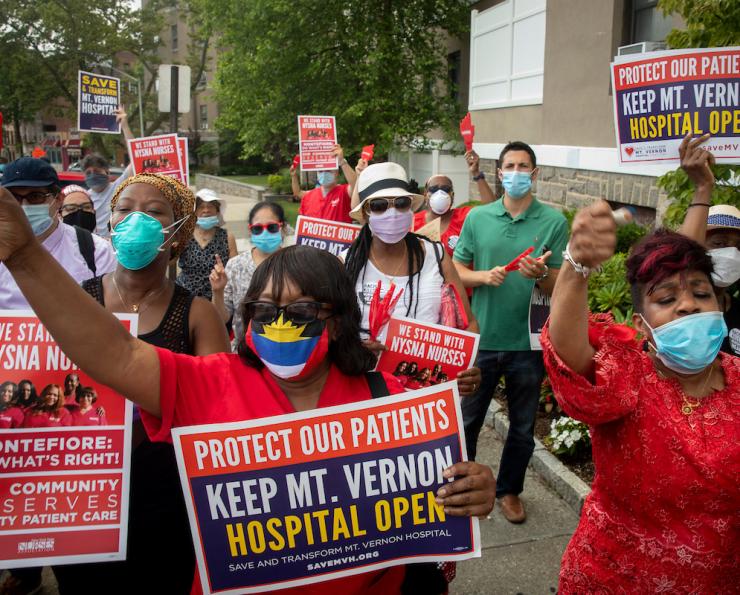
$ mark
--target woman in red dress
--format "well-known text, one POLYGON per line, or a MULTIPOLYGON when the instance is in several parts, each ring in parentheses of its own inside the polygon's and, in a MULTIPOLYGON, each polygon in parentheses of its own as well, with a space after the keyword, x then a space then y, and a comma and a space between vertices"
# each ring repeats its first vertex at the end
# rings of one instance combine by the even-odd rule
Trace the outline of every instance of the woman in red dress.
POLYGON ((58 384, 49 384, 42 390, 37 403, 26 410, 22 427, 27 428, 34 428, 68 426, 72 424, 71 414, 64 406, 63 392, 58 384))
POLYGON ((16 405, 18 396, 18 388, 15 383, 8 381, 0 384, 0 429, 17 428, 21 426, 24 418, 24 414, 22 409, 16 405))
POLYGON ((80 391, 76 398, 79 407, 72 412, 72 425, 77 426, 106 426, 107 422, 103 408, 93 408, 93 404, 97 401, 97 395, 96 390, 92 387, 83 387, 80 391))
POLYGON ((634 247, 626 266, 635 308, 634 329, 614 323, 610 316, 587 317, 587 275, 613 254, 616 239, 614 221, 608 205, 602 201, 577 214, 566 256, 553 295, 550 321, 542 340, 546 366, 556 397, 567 414, 590 425, 596 476, 582 511, 580 523, 563 556, 559 593, 737 593, 740 571, 737 556, 740 549, 740 358, 718 352, 727 332, 711 280, 712 261, 700 245, 674 232, 658 231, 634 247))

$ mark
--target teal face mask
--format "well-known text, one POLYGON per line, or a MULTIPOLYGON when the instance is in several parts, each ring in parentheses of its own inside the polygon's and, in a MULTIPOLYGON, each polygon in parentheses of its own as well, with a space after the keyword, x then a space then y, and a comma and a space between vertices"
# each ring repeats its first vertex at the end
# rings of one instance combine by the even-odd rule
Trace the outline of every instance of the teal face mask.
POLYGON ((202 229, 207 230, 211 229, 219 224, 219 217, 215 215, 214 216, 200 217, 197 218, 197 226, 202 229))
POLYGON ((721 312, 713 311, 684 316, 654 329, 643 319, 645 323, 651 330, 657 357, 666 367, 680 374, 695 374, 703 370, 712 363, 719 353, 722 342, 729 332, 721 312))
POLYGON ((49 212, 49 204, 43 204, 37 205, 23 204, 22 208, 32 228, 34 235, 39 236, 49 229, 52 224, 52 218, 49 212))
POLYGON ((514 199, 519 199, 524 197, 529 193, 532 184, 531 173, 527 172, 504 172, 503 177, 502 184, 508 196, 514 199))
POLYGON ((278 250, 282 242, 282 235, 279 231, 274 233, 265 231, 258 235, 252 234, 251 239, 252 244, 263 253, 270 254, 278 250))
POLYGON ((131 270, 140 270, 152 263, 159 253, 164 250, 165 238, 165 233, 171 234, 170 239, 177 233, 168 231, 179 223, 186 221, 186 216, 164 229, 158 220, 143 212, 136 211, 129 214, 115 226, 111 233, 111 241, 116 253, 117 260, 125 268, 131 270))

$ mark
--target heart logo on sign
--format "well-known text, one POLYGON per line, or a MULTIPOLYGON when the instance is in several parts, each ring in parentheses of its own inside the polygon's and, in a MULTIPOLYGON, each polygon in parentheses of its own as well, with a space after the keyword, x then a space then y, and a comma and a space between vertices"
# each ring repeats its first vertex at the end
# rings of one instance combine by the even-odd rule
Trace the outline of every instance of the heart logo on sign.
POLYGON ((626 146, 625 151, 629 157, 630 156, 634 153, 634 148, 632 147, 627 147, 626 146))

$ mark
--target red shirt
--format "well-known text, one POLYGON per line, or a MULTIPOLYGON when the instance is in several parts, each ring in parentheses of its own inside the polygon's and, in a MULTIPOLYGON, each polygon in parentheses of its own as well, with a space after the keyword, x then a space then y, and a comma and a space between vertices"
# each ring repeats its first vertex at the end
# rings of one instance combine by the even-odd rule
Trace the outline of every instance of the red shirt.
MULTIPOLYGON (((157 348, 160 364, 160 397, 161 419, 141 411, 142 420, 151 439, 158 441, 169 441, 171 427, 249 420, 295 412, 295 408, 280 389, 267 369, 257 370, 247 365, 235 354, 220 353, 199 357, 173 353, 164 349, 157 348)), ((404 574, 403 565, 390 568, 282 590, 274 592, 308 595, 391 595, 399 593, 404 574)), ((355 402, 371 398, 371 393, 364 376, 350 377, 341 373, 335 366, 331 366, 327 379, 318 401, 318 408, 355 402)), ((403 389, 393 376, 383 373, 390 394, 402 393, 403 389)), ((197 571, 191 595, 203 593, 197 571)))
POLYGON ((18 407, 12 406, 0 411, 0 429, 17 428, 21 427, 24 420, 24 413, 22 409, 18 407))
POLYGON ((349 215, 351 208, 351 198, 348 192, 349 184, 335 185, 324 197, 321 186, 307 192, 302 198, 299 210, 299 215, 340 222, 351 223, 353 222, 349 215))
POLYGON ((72 417, 72 425, 77 426, 104 426, 108 424, 104 413, 103 415, 97 415, 97 407, 93 406, 86 413, 82 413, 79 409, 72 411, 71 415, 72 417))
POLYGON ((675 379, 661 377, 632 329, 614 324, 610 316, 596 315, 589 326, 589 340, 596 350, 593 381, 571 370, 553 350, 547 326, 541 335, 544 360, 557 400, 567 415, 589 424, 596 475, 590 495, 586 498, 578 526, 561 560, 559 593, 737 593, 740 574, 737 555, 740 550, 740 490, 740 358, 721 353, 719 359, 726 387, 702 398, 699 406, 688 416, 682 412, 686 396, 675 379))
POLYGON ((31 409, 27 409, 25 415, 22 425, 25 428, 34 428, 53 427, 68 426, 72 425, 72 419, 71 415, 67 409, 63 408, 58 412, 58 416, 53 416, 48 412, 35 412, 31 409))
MULTIPOLYGON (((456 245, 465 219, 472 208, 470 205, 465 207, 453 208, 452 215, 447 230, 441 234, 440 241, 449 255, 452 256, 456 245)), ((426 218, 428 212, 425 210, 414 214, 413 230, 415 231, 427 224, 426 218)))

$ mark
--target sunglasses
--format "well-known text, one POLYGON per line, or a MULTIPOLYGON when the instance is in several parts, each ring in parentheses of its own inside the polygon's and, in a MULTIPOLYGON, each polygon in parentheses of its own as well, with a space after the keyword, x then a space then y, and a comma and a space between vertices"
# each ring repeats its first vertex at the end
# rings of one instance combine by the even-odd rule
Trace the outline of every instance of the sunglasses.
POLYGON ((452 193, 453 189, 451 185, 432 185, 434 186, 429 186, 427 190, 431 194, 432 194, 440 190, 445 192, 448 194, 452 193))
POLYGON ((402 197, 388 198, 375 198, 368 201, 367 206, 369 212, 377 214, 386 212, 388 208, 395 208, 400 211, 406 211, 412 206, 412 197, 408 196, 400 196, 402 197))
POLYGON ((8 189, 13 195, 20 204, 25 200, 27 204, 34 205, 38 205, 46 203, 47 199, 54 196, 54 193, 48 192, 32 192, 26 195, 22 195, 14 193, 12 189, 8 189))
POLYGON ((261 301, 251 301, 245 303, 246 314, 249 319, 262 324, 270 324, 276 321, 279 317, 281 312, 284 314, 284 318, 297 325, 305 325, 316 321, 321 310, 331 310, 331 304, 310 301, 302 302, 296 302, 283 306, 279 306, 271 302, 261 301))
POLYGON ((258 235, 262 234, 265 230, 269 233, 275 233, 279 232, 282 227, 282 223, 276 222, 272 222, 264 224, 257 223, 249 225, 249 229, 253 235, 258 235))
POLYGON ((60 209, 61 214, 64 216, 76 213, 76 212, 81 211, 88 213, 95 213, 95 209, 93 203, 86 203, 84 204, 70 204, 62 206, 60 209))

